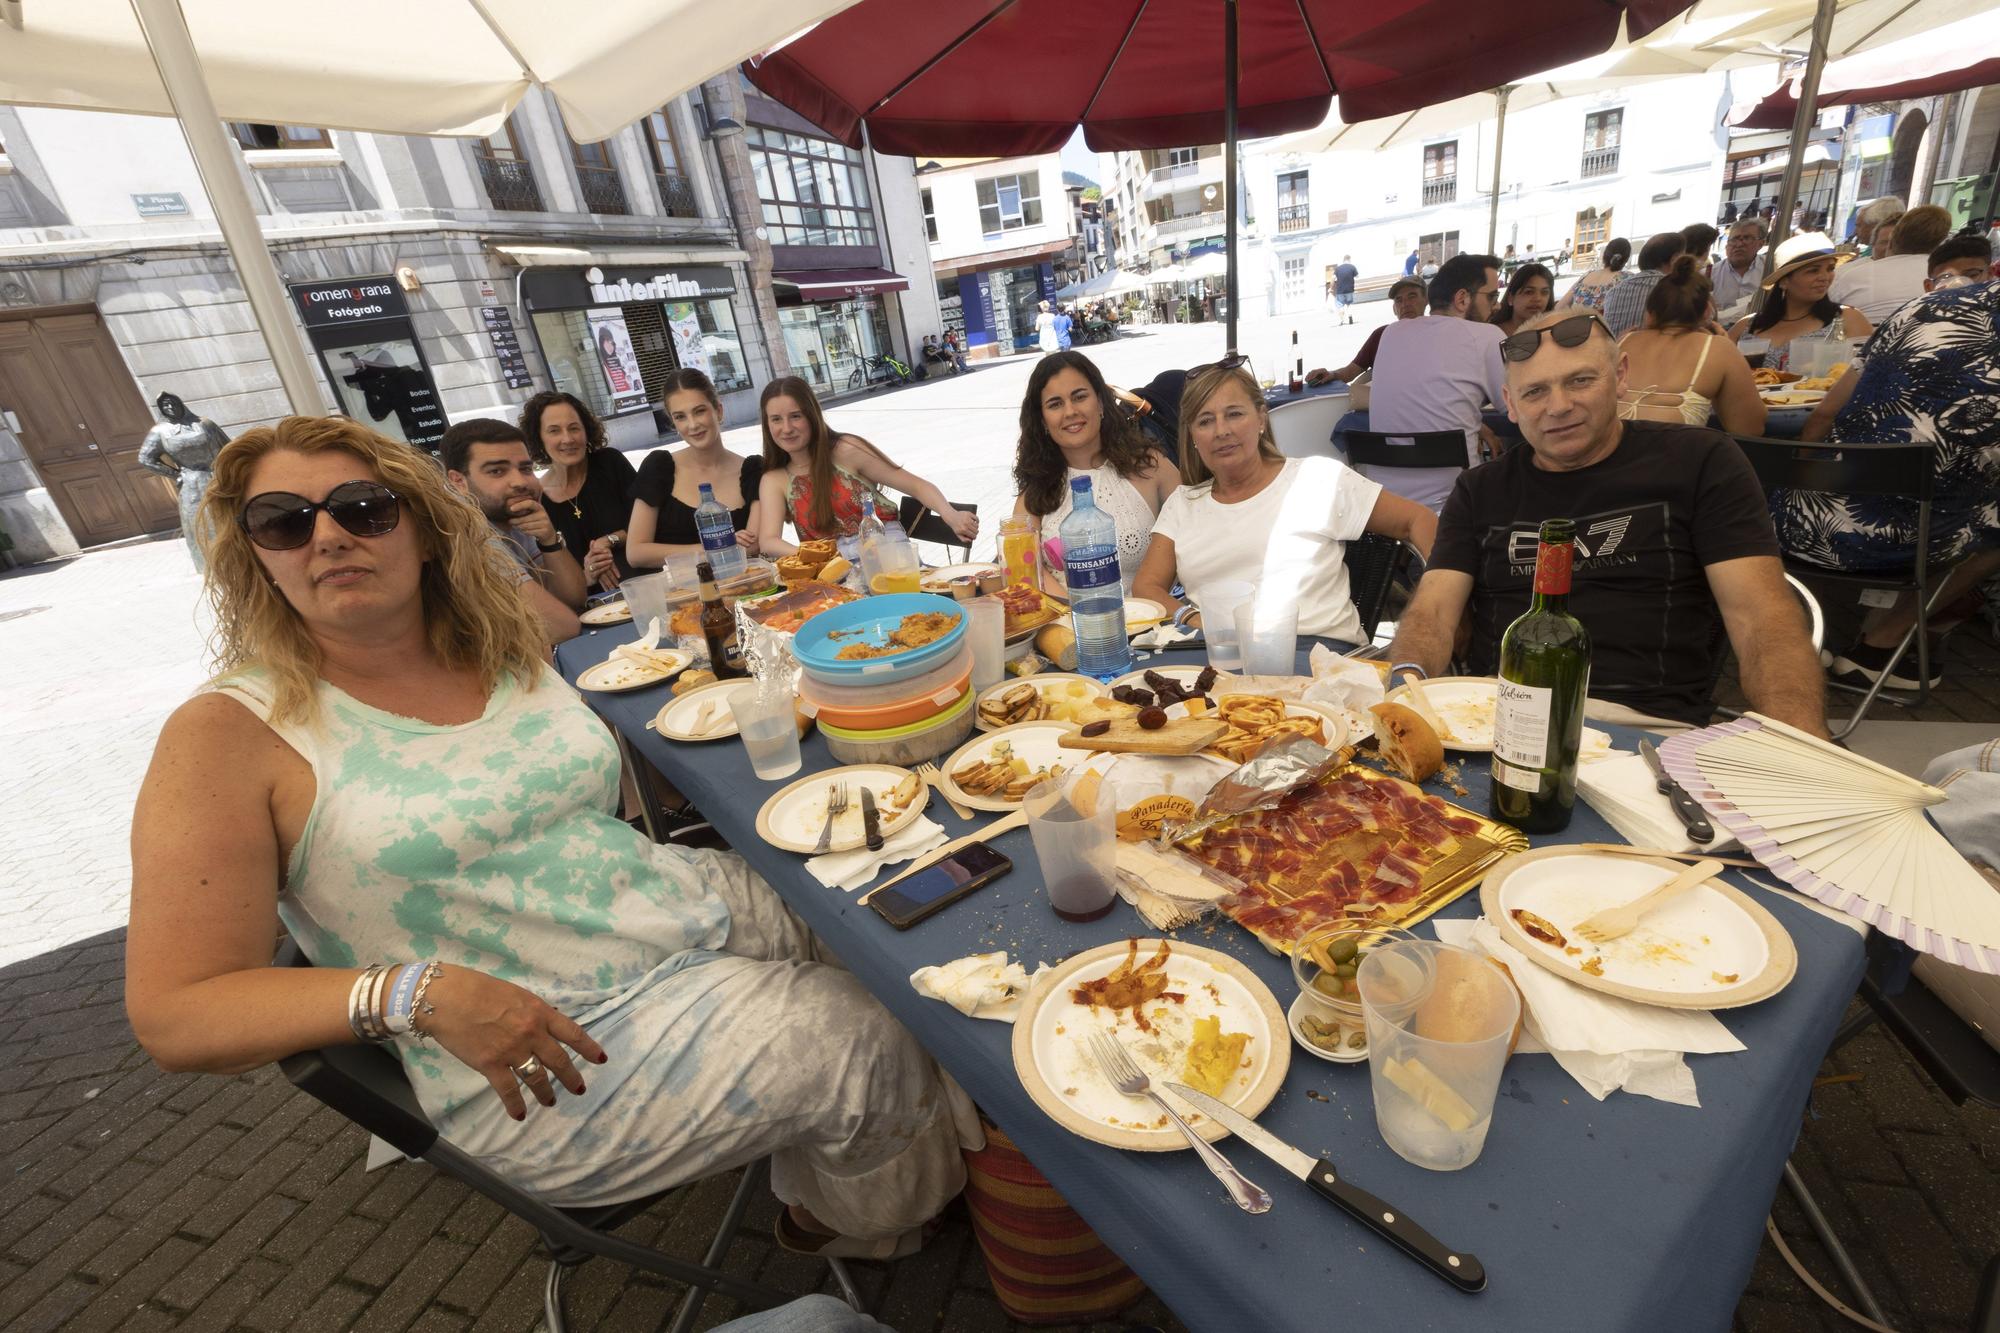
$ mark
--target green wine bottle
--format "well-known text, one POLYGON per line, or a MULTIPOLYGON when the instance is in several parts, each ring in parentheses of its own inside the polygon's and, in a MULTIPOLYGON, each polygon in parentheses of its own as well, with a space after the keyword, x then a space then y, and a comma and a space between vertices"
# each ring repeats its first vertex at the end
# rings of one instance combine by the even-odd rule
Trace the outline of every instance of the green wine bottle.
POLYGON ((1531 607, 1508 627, 1501 639, 1492 761, 1492 816, 1528 832, 1558 832, 1570 823, 1576 798, 1575 785, 1590 666, 1589 631, 1567 610, 1574 550, 1575 523, 1567 519, 1550 519, 1541 523, 1531 607))

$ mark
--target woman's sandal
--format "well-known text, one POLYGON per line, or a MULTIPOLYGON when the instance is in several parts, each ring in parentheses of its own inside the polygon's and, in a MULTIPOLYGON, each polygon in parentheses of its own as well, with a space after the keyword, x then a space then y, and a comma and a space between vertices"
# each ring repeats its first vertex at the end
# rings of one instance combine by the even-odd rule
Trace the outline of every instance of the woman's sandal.
POLYGON ((774 1224, 774 1235, 778 1245, 791 1252, 818 1257, 884 1261, 893 1261, 914 1254, 935 1237, 942 1225, 941 1216, 894 1237, 868 1239, 838 1235, 822 1235, 806 1231, 794 1222, 788 1209, 781 1207, 774 1224))

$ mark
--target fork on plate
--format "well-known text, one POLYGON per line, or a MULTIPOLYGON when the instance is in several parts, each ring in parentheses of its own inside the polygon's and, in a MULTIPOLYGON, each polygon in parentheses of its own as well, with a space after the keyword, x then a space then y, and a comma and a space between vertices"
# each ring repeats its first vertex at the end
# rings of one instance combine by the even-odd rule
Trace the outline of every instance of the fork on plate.
POLYGON ((848 787, 845 781, 830 783, 826 819, 814 850, 813 855, 823 854, 830 849, 835 818, 849 807, 848 787))
POLYGON ((975 817, 974 812, 962 804, 945 790, 942 784, 943 774, 935 762, 924 762, 917 766, 916 771, 930 787, 944 797, 955 813, 962 819, 969 820, 975 817))
POLYGON ((1722 870, 1722 862, 1705 858, 1682 870, 1679 874, 1653 890, 1628 903, 1601 910, 1577 925, 1576 933, 1593 943, 1601 944, 1631 933, 1645 914, 1662 901, 1712 877, 1722 870))
POLYGON ((1149 1097, 1181 1131, 1202 1161, 1224 1186, 1232 1200, 1244 1211, 1255 1214, 1266 1212, 1272 1207, 1271 1196, 1236 1170, 1226 1157, 1199 1136, 1151 1086, 1149 1078, 1115 1037, 1102 1032, 1093 1032, 1089 1039, 1091 1056, 1116 1090, 1127 1097, 1149 1097))

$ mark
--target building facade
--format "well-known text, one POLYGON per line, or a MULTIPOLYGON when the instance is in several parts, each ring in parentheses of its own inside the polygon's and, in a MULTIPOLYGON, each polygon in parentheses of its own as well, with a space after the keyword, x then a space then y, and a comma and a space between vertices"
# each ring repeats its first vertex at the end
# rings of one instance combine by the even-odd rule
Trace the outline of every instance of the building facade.
POLYGON ((1127 152, 1107 155, 1111 168, 1104 194, 1120 266, 1143 271, 1183 261, 1191 256, 1224 247, 1223 153, 1219 145, 1127 152))
POLYGON ((1020 158, 919 162, 916 175, 934 285, 943 325, 960 333, 970 358, 992 358, 1035 346, 1038 305, 1083 272, 1088 262, 1080 186, 1066 186, 1059 153, 1020 158))

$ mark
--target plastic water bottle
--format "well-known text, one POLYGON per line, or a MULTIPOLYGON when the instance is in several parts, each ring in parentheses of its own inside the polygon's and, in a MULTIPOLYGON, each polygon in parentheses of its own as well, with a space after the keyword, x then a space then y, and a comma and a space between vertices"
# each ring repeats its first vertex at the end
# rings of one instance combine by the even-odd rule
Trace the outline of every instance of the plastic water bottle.
POLYGON ((711 484, 704 483, 699 486, 699 501, 695 511, 695 520, 704 554, 718 580, 725 580, 743 572, 746 558, 736 539, 734 523, 729 511, 716 498, 711 484))
POLYGON ((1079 673, 1107 681, 1132 670, 1129 638, 1125 629, 1124 602, 1118 557, 1116 524, 1112 517, 1095 506, 1090 478, 1082 476, 1071 479, 1072 513, 1059 525, 1065 572, 1071 604, 1079 673))

